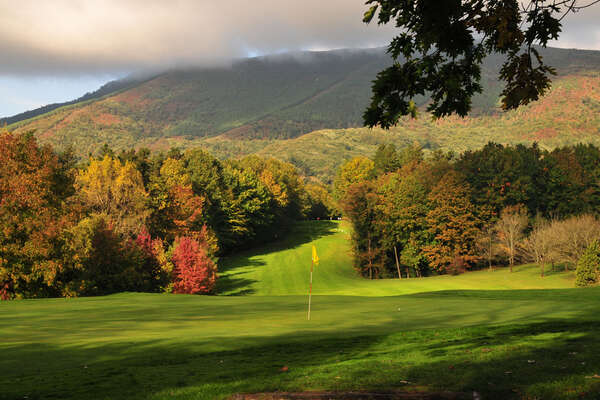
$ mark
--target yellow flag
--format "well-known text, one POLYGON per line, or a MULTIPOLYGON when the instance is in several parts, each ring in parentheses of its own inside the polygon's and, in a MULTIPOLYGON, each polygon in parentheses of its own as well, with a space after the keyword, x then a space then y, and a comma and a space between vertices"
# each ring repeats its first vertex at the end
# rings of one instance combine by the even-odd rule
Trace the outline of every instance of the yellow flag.
POLYGON ((312 249, 312 260, 314 264, 314 265, 318 265, 319 261, 319 259, 317 253, 316 247, 313 244, 312 249))

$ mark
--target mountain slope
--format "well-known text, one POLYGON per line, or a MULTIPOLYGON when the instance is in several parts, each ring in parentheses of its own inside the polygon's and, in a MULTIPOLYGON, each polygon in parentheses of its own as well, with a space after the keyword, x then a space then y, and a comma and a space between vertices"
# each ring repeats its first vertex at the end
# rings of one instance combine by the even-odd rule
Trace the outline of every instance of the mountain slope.
POLYGON ((423 114, 416 120, 406 118, 390 130, 362 128, 332 129, 319 130, 290 140, 251 140, 233 139, 225 135, 210 138, 185 140, 164 139, 156 143, 160 148, 175 145, 186 147, 202 145, 221 158, 239 157, 248 154, 255 153, 292 162, 306 175, 315 176, 324 182, 331 182, 338 168, 345 160, 358 155, 372 156, 381 143, 394 143, 398 148, 417 143, 427 151, 440 149, 458 152, 481 147, 490 141, 506 144, 529 143, 537 142, 543 148, 549 149, 582 142, 600 145, 600 72, 581 72, 577 75, 564 76, 555 80, 553 88, 545 97, 534 103, 506 113, 463 118, 454 117, 436 121, 423 114))
MULTIPOLYGON (((116 149, 137 146, 163 149, 173 146, 185 147, 203 145, 223 157, 239 156, 256 152, 292 161, 307 173, 328 181, 344 159, 357 154, 371 154, 379 143, 392 142, 401 145, 417 142, 428 149, 444 148, 458 151, 480 146, 491 140, 504 143, 538 142, 548 147, 583 141, 598 143, 600 68, 600 52, 592 51, 549 49, 542 51, 546 61, 559 70, 552 91, 538 102, 509 113, 500 113, 497 107, 501 86, 496 77, 501 59, 495 55, 486 59, 483 68, 484 93, 475 97, 472 116, 464 119, 448 118, 434 122, 425 114, 416 120, 406 119, 389 132, 361 128, 361 115, 370 98, 370 85, 376 74, 391 62, 383 49, 289 54, 243 60, 234 63, 231 67, 168 72, 103 97, 62 107, 46 114, 11 125, 7 129, 19 132, 34 130, 41 140, 59 147, 71 144, 80 156, 95 152, 101 144, 107 143, 116 149)), ((423 105, 428 99, 422 98, 419 103, 423 105)))
POLYGON ((93 102, 61 108, 41 117, 17 123, 9 128, 19 131, 33 129, 45 140, 59 144, 70 143, 90 149, 97 143, 116 141, 116 145, 134 144, 147 138, 176 137, 206 137, 228 132, 231 137, 245 137, 289 138, 321 128, 360 126, 362 109, 368 100, 370 82, 377 72, 390 63, 389 59, 382 50, 342 51, 275 56, 244 60, 228 68, 219 68, 168 72, 128 90, 93 102))
POLYGON ((95 91, 89 92, 74 100, 61 103, 54 103, 43 106, 36 109, 23 112, 10 117, 0 118, 0 126, 6 125, 10 125, 37 117, 37 116, 46 114, 63 107, 79 103, 82 103, 101 98, 108 95, 139 85, 144 79, 128 78, 127 79, 112 81, 105 84, 95 91))

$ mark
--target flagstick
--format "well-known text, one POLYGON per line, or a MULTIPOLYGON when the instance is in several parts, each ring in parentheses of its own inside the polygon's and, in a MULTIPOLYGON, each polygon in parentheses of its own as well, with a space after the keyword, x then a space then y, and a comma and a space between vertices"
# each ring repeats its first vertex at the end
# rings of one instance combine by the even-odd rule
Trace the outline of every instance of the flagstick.
POLYGON ((310 274, 310 281, 309 292, 308 311, 308 318, 306 319, 310 320, 311 306, 312 286, 313 274, 314 260, 312 260, 310 274))

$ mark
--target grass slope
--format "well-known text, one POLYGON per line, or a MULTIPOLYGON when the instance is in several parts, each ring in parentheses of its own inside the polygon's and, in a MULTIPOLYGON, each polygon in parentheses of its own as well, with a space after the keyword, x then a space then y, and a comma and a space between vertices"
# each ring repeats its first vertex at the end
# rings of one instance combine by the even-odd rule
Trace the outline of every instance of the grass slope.
POLYGON ((220 294, 229 295, 251 294, 264 296, 279 295, 300 295, 308 293, 308 278, 310 269, 312 245, 316 246, 320 259, 320 265, 315 267, 313 290, 314 294, 362 296, 394 296, 424 292, 447 290, 475 290, 549 289, 570 288, 574 286, 574 277, 572 273, 563 273, 553 272, 541 279, 539 269, 533 265, 517 266, 511 274, 506 267, 493 272, 479 271, 457 276, 440 276, 423 279, 391 279, 370 281, 359 277, 352 268, 352 256, 350 250, 350 229, 347 223, 334 221, 311 221, 302 223, 294 227, 292 233, 280 242, 256 250, 248 251, 221 261, 218 288, 220 294))
POLYGON ((248 294, 244 296, 198 296, 147 294, 124 294, 92 298, 33 300, 0 302, 0 399, 220 399, 241 392, 380 389, 477 391, 487 399, 598 399, 600 381, 591 377, 600 372, 600 342, 596 339, 600 328, 599 288, 587 289, 505 290, 511 288, 570 287, 572 277, 558 272, 542 279, 533 268, 525 267, 510 275, 504 271, 471 273, 462 276, 374 282, 357 279, 349 267, 348 244, 344 225, 325 221, 301 224, 284 242, 226 260, 219 287, 224 294, 248 294), (316 271, 312 321, 306 321, 306 284, 311 244, 317 245, 321 262, 316 271), (362 294, 348 297, 323 293, 362 294), (472 290, 432 291, 451 288, 472 290))

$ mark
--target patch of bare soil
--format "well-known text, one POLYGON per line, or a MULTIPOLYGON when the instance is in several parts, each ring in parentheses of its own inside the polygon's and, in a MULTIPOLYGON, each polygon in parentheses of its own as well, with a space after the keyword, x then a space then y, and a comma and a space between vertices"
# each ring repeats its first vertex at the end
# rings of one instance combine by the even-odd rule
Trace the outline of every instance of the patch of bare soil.
POLYGON ((452 392, 350 392, 300 392, 296 393, 278 392, 273 393, 239 394, 233 396, 229 400, 470 400, 475 398, 472 394, 452 392))

